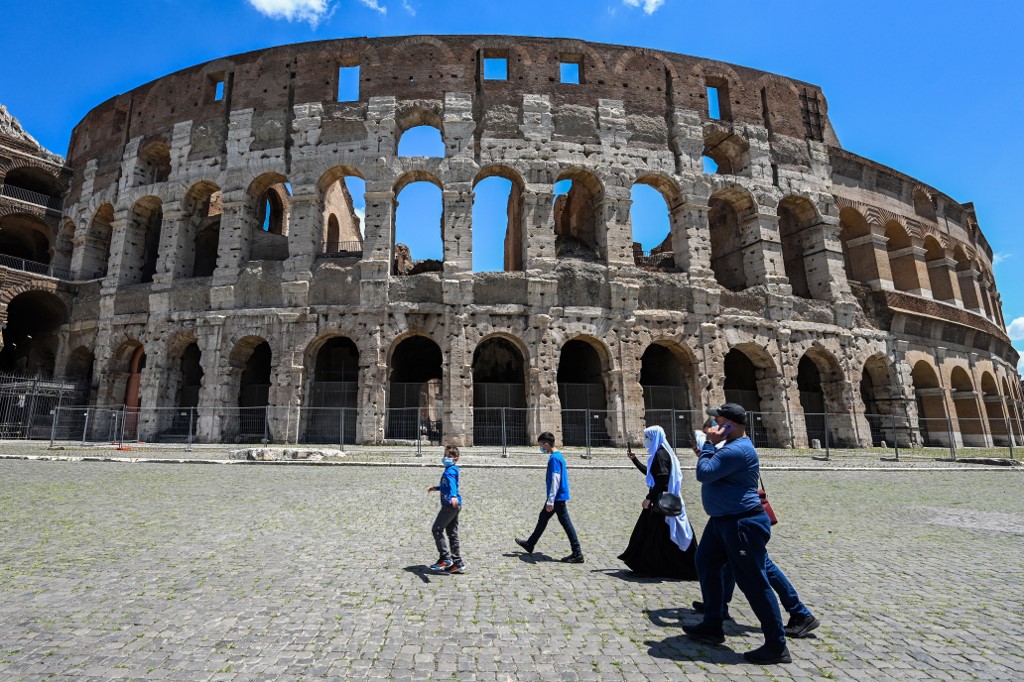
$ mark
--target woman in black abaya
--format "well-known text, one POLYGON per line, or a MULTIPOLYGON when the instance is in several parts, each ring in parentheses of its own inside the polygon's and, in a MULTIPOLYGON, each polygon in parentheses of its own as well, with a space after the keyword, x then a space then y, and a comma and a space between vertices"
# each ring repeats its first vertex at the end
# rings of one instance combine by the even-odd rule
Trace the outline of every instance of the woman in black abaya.
POLYGON ((645 466, 631 451, 630 458, 640 471, 645 474, 649 492, 642 504, 642 509, 626 549, 619 557, 633 572, 646 576, 670 578, 692 581, 697 580, 695 557, 697 542, 687 517, 684 503, 682 513, 675 517, 662 515, 655 510, 654 503, 662 492, 668 491, 680 496, 682 477, 677 457, 667 441, 664 430, 659 426, 651 426, 644 431, 644 444, 650 454, 645 466))

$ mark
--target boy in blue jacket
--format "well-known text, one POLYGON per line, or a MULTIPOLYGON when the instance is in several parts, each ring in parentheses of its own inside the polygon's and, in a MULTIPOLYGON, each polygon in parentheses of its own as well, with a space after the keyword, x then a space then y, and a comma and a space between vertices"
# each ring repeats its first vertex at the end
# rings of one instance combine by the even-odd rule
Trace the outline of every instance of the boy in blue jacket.
POLYGON ((571 547, 571 554, 561 559, 562 562, 583 564, 584 558, 578 538, 567 509, 567 503, 570 498, 566 463, 561 453, 554 449, 555 437, 549 432, 542 432, 538 438, 541 452, 549 455, 546 474, 546 483, 547 497, 545 506, 540 513, 536 527, 529 539, 516 538, 515 542, 531 555, 552 515, 557 515, 560 522, 568 537, 571 547))
POLYGON ((462 574, 466 568, 460 554, 458 518, 462 503, 462 499, 459 490, 459 468, 457 464, 459 457, 458 447, 447 445, 441 462, 445 467, 438 486, 432 486, 427 489, 428 493, 439 492, 441 506, 432 528, 432 532, 440 557, 436 563, 430 566, 431 570, 452 574, 462 574), (445 534, 447 534, 450 550, 445 541, 445 534))

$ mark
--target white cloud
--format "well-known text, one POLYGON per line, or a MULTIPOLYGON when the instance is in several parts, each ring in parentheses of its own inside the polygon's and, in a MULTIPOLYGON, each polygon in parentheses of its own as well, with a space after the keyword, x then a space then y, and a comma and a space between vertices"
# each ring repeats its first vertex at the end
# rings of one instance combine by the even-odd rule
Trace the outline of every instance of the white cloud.
POLYGON ((387 7, 379 4, 378 0, 358 0, 360 4, 361 4, 368 8, 383 14, 387 14, 387 7))
POLYGON ((1011 341, 1017 341, 1024 340, 1024 317, 1018 317, 1011 321, 1007 327, 1007 333, 1011 341))
POLYGON ((999 252, 994 254, 993 259, 993 266, 999 265, 1004 262, 1008 259, 1012 257, 1012 254, 1003 252, 999 252))
POLYGON ((646 15, 651 15, 656 11, 664 4, 665 0, 622 0, 626 5, 637 8, 641 7, 646 15))
POLYGON ((247 0, 249 4, 262 14, 272 19, 284 19, 288 21, 302 21, 307 22, 314 28, 333 12, 329 0, 247 0))
POLYGON ((415 8, 411 6, 408 0, 402 0, 402 6, 404 10, 412 16, 416 16, 416 12, 415 8))

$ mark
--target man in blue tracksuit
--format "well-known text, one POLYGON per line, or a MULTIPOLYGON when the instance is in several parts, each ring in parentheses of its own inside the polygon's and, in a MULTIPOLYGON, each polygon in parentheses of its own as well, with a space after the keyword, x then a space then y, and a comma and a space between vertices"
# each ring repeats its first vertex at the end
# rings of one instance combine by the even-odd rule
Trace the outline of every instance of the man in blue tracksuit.
POLYGON ((561 559, 564 563, 585 563, 578 538, 567 509, 567 503, 570 498, 566 463, 561 453, 554 449, 555 437, 549 432, 542 432, 538 438, 541 452, 549 455, 546 474, 546 485, 547 497, 545 506, 540 512, 537 524, 531 536, 527 539, 516 538, 515 542, 530 554, 543 533, 552 515, 557 515, 560 523, 565 531, 571 546, 571 554, 561 559))
POLYGON ((442 463, 445 467, 438 486, 432 486, 427 489, 428 493, 439 492, 441 506, 432 528, 432 532, 440 558, 430 568, 435 571, 453 574, 460 574, 464 572, 465 566, 460 554, 459 529, 459 515, 462 505, 462 499, 459 489, 459 468, 457 464, 460 454, 457 447, 450 445, 445 448, 442 463), (450 548, 445 544, 445 534, 447 534, 450 548))
POLYGON ((771 524, 758 495, 759 459, 751 441, 745 434, 746 410, 736 403, 726 403, 706 411, 716 419, 717 428, 710 429, 696 466, 696 479, 702 483, 702 502, 709 519, 699 544, 696 559, 705 610, 702 622, 682 627, 691 639, 717 644, 725 641, 722 623, 725 605, 722 569, 728 563, 740 588, 760 622, 766 644, 743 655, 746 660, 760 664, 791 663, 778 602, 767 578, 767 544, 771 535, 771 524), (715 445, 723 440, 726 444, 716 451, 715 445))

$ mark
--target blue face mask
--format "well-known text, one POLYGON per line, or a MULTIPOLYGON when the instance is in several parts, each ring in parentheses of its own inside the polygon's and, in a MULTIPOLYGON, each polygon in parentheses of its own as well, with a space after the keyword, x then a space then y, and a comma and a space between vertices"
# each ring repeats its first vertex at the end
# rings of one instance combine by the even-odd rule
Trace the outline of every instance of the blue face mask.
POLYGON ((643 439, 643 444, 645 449, 649 449, 652 444, 652 440, 648 437, 646 435, 643 439))
POLYGON ((542 446, 541 445, 538 449, 540 453, 544 454, 548 454, 544 447, 542 446))
POLYGON ((448 467, 454 465, 454 461, 452 458, 448 457, 443 457, 442 460, 442 464, 446 467, 448 467))

